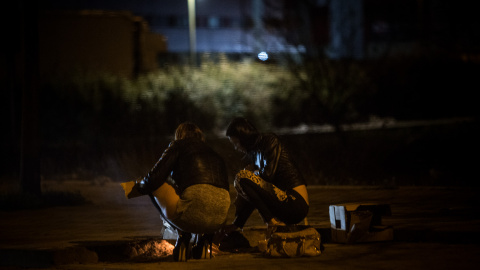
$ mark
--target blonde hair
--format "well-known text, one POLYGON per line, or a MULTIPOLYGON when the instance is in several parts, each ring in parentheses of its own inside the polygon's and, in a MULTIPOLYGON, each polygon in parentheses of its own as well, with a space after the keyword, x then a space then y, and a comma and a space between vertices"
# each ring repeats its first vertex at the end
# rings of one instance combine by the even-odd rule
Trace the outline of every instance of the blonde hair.
POLYGON ((197 138, 201 140, 201 141, 205 141, 205 138, 203 133, 201 129, 196 125, 190 122, 184 122, 178 126, 175 132, 175 140, 179 140, 189 138, 197 138))

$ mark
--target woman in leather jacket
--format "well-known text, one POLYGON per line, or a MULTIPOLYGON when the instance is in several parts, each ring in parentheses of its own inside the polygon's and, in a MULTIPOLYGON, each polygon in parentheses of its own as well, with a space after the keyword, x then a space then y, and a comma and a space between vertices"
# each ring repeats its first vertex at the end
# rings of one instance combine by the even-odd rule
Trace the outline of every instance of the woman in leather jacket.
POLYGON ((178 126, 175 133, 175 140, 171 142, 155 165, 148 174, 135 184, 134 188, 141 194, 149 195, 154 205, 160 212, 163 221, 173 228, 177 230, 179 236, 175 246, 173 256, 175 261, 186 261, 191 254, 194 258, 206 257, 208 246, 212 244, 213 234, 224 225, 230 205, 229 184, 225 164, 222 158, 206 144, 203 132, 194 123, 186 122, 178 126), (192 249, 188 249, 192 234, 196 234, 196 240, 192 249))
POLYGON ((250 162, 248 166, 236 174, 234 184, 237 191, 235 219, 229 229, 242 228, 253 211, 257 209, 267 226, 286 224, 297 224, 306 218, 309 208, 308 195, 304 178, 294 163, 288 151, 277 135, 270 133, 259 133, 255 127, 245 118, 234 118, 227 128, 226 135, 237 151, 245 153, 250 162))

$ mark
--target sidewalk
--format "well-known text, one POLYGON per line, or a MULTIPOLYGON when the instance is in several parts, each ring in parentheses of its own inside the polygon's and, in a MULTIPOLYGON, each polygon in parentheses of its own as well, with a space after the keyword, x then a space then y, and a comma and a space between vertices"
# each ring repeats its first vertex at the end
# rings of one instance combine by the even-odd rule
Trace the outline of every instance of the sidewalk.
MULTIPOLYGON (((108 183, 97 185, 87 182, 44 182, 44 189, 79 192, 90 201, 88 205, 7 212, 0 212, 0 269, 40 268, 45 269, 260 269, 304 269, 309 266, 325 269, 470 269, 480 263, 480 216, 478 188, 402 187, 395 189, 381 189, 374 187, 337 187, 309 186, 310 208, 308 222, 320 231, 326 249, 319 257, 287 259, 268 259, 255 252, 219 253, 211 260, 192 260, 181 263, 173 262, 170 256, 139 262, 124 258, 125 248, 135 242, 153 240, 160 241, 161 220, 148 199, 144 197, 126 200, 119 183, 108 183), (352 202, 369 202, 390 204, 392 215, 383 218, 383 225, 394 226, 394 241, 373 243, 339 244, 331 242, 328 205, 352 202)), ((246 224, 244 235, 253 244, 262 233, 264 226, 258 214, 254 213, 246 224)), ((233 220, 232 208, 227 221, 233 220)))

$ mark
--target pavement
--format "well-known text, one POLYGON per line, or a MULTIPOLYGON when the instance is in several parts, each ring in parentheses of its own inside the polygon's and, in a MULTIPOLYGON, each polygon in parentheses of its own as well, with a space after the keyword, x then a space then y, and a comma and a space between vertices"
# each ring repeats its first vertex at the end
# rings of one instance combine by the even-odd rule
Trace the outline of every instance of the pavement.
MULTIPOLYGON (((75 181, 43 181, 43 190, 79 193, 87 199, 87 204, 72 206, 59 206, 40 209, 9 211, 0 211, 0 269, 241 269, 303 269, 308 268, 335 269, 471 269, 480 265, 480 199, 477 187, 385 187, 363 186, 308 186, 310 201, 308 223, 320 232, 325 250, 318 257, 283 258, 268 258, 259 253, 255 245, 264 235, 265 227, 257 213, 253 214, 247 223, 242 234, 248 241, 249 247, 228 250, 220 248, 213 259, 182 262, 174 262, 171 256, 172 239, 162 239, 162 222, 148 199, 144 197, 127 200, 119 184, 115 182, 75 181), (347 203, 362 203, 389 204, 392 215, 382 217, 382 225, 393 227, 393 239, 386 241, 367 242, 346 244, 334 242, 331 236, 329 206, 347 203), (148 250, 142 258, 131 254, 148 250)), ((233 205, 226 221, 233 221, 233 205)), ((232 188, 231 196, 233 201, 235 194, 232 188)))

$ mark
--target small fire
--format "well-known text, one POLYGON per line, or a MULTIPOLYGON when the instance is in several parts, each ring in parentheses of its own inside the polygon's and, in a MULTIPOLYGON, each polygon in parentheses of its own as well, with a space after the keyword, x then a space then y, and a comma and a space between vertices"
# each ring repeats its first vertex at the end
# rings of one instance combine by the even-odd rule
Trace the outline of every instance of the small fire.
POLYGON ((126 250, 126 255, 128 255, 130 259, 156 259, 166 257, 173 253, 174 246, 165 240, 147 240, 149 241, 144 241, 136 243, 130 245, 127 251, 126 250))

